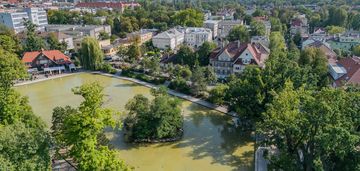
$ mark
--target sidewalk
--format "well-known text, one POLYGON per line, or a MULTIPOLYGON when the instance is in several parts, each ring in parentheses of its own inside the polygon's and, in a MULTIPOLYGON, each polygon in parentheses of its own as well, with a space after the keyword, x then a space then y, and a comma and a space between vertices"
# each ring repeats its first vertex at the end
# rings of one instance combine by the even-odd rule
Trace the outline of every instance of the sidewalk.
POLYGON ((77 72, 73 73, 64 73, 52 76, 46 77, 40 76, 43 78, 37 78, 39 79, 25 81, 17 83, 16 82, 14 86, 16 86, 14 87, 19 86, 26 85, 40 82, 44 81, 49 80, 65 77, 73 75, 78 73, 82 73, 80 72, 77 72))

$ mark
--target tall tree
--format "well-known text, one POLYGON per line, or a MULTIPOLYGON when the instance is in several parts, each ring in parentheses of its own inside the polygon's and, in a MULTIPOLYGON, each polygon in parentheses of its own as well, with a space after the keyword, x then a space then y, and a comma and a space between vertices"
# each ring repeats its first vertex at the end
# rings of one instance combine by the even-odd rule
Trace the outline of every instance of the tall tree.
POLYGON ((231 29, 228 36, 227 37, 228 40, 230 41, 234 41, 238 40, 242 43, 245 43, 250 41, 250 36, 249 32, 245 26, 241 25, 237 26, 236 26, 231 29))
POLYGON ((346 23, 348 15, 347 11, 344 8, 340 7, 331 6, 329 9, 329 15, 327 23, 328 25, 332 25, 337 26, 344 27, 346 23))
POLYGON ((194 67, 196 60, 196 56, 191 48, 192 47, 190 47, 186 45, 182 45, 179 50, 175 57, 174 63, 177 64, 186 65, 192 68, 193 67, 194 67))
POLYGON ((59 50, 63 52, 67 49, 67 45, 66 42, 59 42, 59 41, 56 36, 55 33, 50 33, 47 39, 47 41, 49 45, 49 49, 54 50, 59 50))
POLYGON ((198 54, 199 58, 199 62, 201 66, 205 66, 209 64, 209 57, 211 52, 216 48, 216 44, 212 42, 207 42, 207 41, 203 43, 199 48, 199 49, 196 53, 198 54))
POLYGON ((201 11, 199 11, 195 9, 189 9, 183 10, 177 12, 172 16, 173 22, 177 25, 191 27, 201 27, 203 24, 204 17, 201 11))
POLYGON ((85 37, 82 41, 81 45, 80 54, 80 61, 82 66, 86 69, 91 70, 95 70, 99 69, 103 61, 103 53, 100 48, 98 41, 94 38, 89 37, 85 37))
POLYGON ((266 33, 266 28, 264 23, 260 21, 253 21, 250 23, 250 27, 251 31, 250 30, 251 36, 264 36, 266 33))
POLYGON ((107 145, 102 144, 99 140, 99 136, 103 133, 105 127, 110 126, 114 127, 116 122, 113 118, 114 111, 102 107, 104 95, 103 92, 103 88, 97 83, 89 83, 73 89, 74 94, 83 96, 84 100, 78 108, 74 109, 70 107, 62 108, 58 108, 54 111, 53 124, 57 126, 52 126, 53 135, 55 135, 56 142, 61 142, 60 144, 70 149, 66 155, 74 159, 77 169, 82 170, 130 170, 130 168, 122 161, 117 158, 113 151, 109 149, 107 145))
POLYGON ((33 24, 30 20, 24 20, 24 24, 27 30, 27 35, 25 49, 23 50, 28 51, 38 51, 44 48, 45 47, 45 43, 43 39, 36 35, 36 31, 37 25, 33 24))

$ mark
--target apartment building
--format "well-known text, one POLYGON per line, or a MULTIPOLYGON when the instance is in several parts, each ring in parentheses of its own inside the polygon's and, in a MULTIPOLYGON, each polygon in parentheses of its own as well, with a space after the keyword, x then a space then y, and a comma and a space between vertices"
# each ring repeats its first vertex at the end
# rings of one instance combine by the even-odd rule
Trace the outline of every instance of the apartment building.
POLYGON ((243 25, 243 20, 223 20, 218 23, 218 36, 219 38, 223 38, 227 37, 229 33, 232 28, 239 25, 243 25))
POLYGON ((14 10, 2 12, 0 14, 0 23, 15 31, 15 33, 18 33, 25 30, 26 29, 24 25, 24 20, 29 20, 31 21, 38 26, 38 29, 43 29, 45 25, 49 24, 48 23, 47 18, 47 14, 45 10, 38 8, 26 8, 22 10, 14 10))
POLYGON ((220 21, 218 20, 206 20, 204 23, 204 28, 207 28, 211 30, 212 32, 212 38, 215 39, 218 35, 218 26, 220 25, 218 25, 220 21))
POLYGON ((185 29, 185 40, 184 40, 187 45, 192 47, 197 48, 201 46, 204 42, 208 41, 208 42, 212 41, 212 32, 210 29, 204 28, 190 27, 185 29))
POLYGON ((183 32, 179 32, 177 29, 173 28, 173 29, 168 30, 157 35, 153 37, 152 41, 154 46, 160 49, 164 49, 162 50, 169 49, 174 50, 181 45, 184 41, 184 34, 183 32))

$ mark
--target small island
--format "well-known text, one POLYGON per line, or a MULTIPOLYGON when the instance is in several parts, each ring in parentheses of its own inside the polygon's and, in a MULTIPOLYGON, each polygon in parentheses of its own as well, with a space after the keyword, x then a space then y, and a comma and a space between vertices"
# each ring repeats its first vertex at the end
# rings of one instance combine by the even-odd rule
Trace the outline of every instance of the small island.
POLYGON ((147 143, 170 142, 180 140, 183 134, 183 118, 181 114, 181 107, 180 109, 181 102, 179 99, 169 96, 165 87, 161 87, 158 89, 154 89, 150 92, 155 98, 151 101, 146 97, 142 95, 137 95, 127 103, 125 107, 128 112, 128 114, 124 121, 124 130, 125 141, 129 142, 140 143, 147 143))

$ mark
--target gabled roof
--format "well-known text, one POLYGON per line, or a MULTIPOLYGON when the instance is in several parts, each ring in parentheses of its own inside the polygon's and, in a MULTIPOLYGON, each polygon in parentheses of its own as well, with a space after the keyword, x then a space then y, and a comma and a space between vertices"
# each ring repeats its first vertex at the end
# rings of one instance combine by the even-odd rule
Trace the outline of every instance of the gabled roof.
POLYGON ((184 33, 179 32, 177 29, 171 29, 166 31, 165 31, 153 37, 154 38, 164 39, 178 37, 176 36, 180 36, 184 33))
POLYGON ((58 64, 72 63, 69 57, 65 55, 61 52, 58 50, 43 50, 41 51, 25 52, 22 59, 22 62, 27 63, 33 62, 37 57, 41 54, 48 58, 50 60, 58 64), (61 60, 62 60, 62 62, 58 62, 61 60))
POLYGON ((345 58, 338 61, 338 64, 342 65, 346 70, 347 73, 343 76, 339 78, 339 79, 335 81, 336 85, 338 86, 342 85, 342 82, 344 82, 352 84, 360 84, 360 58, 358 57, 353 57, 349 58, 345 58))
POLYGON ((243 54, 245 50, 248 50, 254 58, 254 62, 258 65, 263 65, 263 64, 266 59, 262 58, 262 54, 267 56, 270 54, 270 50, 266 47, 260 43, 243 43, 239 45, 237 41, 236 41, 228 44, 228 45, 221 49, 217 49, 212 52, 210 56, 210 59, 216 61, 221 54, 226 53, 231 59, 234 63, 239 63, 237 62, 238 60, 242 53, 243 54))

